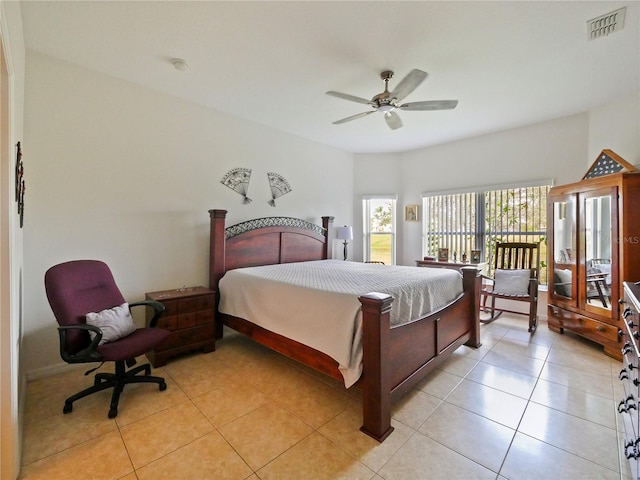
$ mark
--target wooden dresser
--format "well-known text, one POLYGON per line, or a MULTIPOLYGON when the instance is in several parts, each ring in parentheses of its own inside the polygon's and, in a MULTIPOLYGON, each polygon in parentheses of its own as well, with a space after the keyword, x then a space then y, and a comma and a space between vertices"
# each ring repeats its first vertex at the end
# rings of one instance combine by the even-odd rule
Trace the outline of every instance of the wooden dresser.
MULTIPOLYGON (((146 293, 146 300, 160 301, 167 309, 156 325, 172 332, 156 349, 147 353, 147 357, 154 367, 166 365, 168 359, 183 353, 201 349, 204 353, 215 351, 215 291, 201 286, 146 293)), ((152 316, 150 311, 147 317, 146 323, 148 327, 152 316)))
POLYGON ((640 424, 639 420, 640 380, 640 373, 638 369, 640 365, 640 286, 629 282, 624 282, 624 300, 620 302, 622 307, 623 339, 623 345, 622 349, 623 359, 619 377, 623 385, 621 398, 616 398, 617 411, 620 415, 617 422, 624 428, 617 429, 624 432, 623 444, 620 452, 624 475, 627 479, 626 466, 629 470, 630 478, 636 480, 640 478, 638 459, 640 455, 640 424))

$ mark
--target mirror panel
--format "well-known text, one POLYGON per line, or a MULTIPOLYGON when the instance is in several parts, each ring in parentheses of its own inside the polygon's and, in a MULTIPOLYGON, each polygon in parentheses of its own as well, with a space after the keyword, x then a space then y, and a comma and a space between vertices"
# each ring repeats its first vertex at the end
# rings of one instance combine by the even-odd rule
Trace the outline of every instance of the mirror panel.
POLYGON ((585 279, 586 303, 591 306, 611 310, 611 300, 612 230, 611 219, 612 221, 611 197, 607 195, 585 199, 585 266, 586 272, 585 279))
POLYGON ((577 292, 572 280, 575 276, 577 262, 576 255, 576 204, 574 198, 563 201, 553 202, 553 213, 554 217, 553 222, 554 229, 553 233, 554 257, 554 294, 563 297, 570 298, 575 298, 577 292))

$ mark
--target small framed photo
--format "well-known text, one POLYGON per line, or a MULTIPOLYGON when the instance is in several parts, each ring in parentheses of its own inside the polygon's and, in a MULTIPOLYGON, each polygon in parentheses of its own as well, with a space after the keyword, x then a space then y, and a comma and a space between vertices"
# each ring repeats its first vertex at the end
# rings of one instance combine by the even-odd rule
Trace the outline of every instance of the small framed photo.
POLYGON ((438 251, 438 261, 444 262, 448 262, 449 258, 449 249, 447 248, 439 248, 438 251))
POLYGON ((419 220, 418 217, 418 205, 409 205, 405 206, 405 221, 410 222, 416 222, 419 220))
POLYGON ((471 250, 471 254, 470 263, 475 264, 479 264, 481 260, 481 251, 479 250, 471 250))

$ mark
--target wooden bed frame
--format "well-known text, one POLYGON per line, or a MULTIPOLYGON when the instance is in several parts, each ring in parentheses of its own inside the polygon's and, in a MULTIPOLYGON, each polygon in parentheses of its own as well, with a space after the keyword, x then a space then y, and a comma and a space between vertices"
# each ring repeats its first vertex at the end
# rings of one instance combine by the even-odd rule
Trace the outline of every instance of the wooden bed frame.
MULTIPOLYGON (((359 297, 363 315, 363 374, 355 385, 363 390, 363 424, 361 431, 381 442, 392 432, 391 419, 391 403, 408 391, 463 344, 475 347, 480 346, 479 313, 481 278, 477 269, 472 267, 462 267, 464 292, 455 301, 423 318, 400 326, 390 327, 391 295, 373 292, 359 297)), ((304 221, 285 217, 270 217, 253 220, 225 228, 226 210, 210 210, 210 286, 219 301, 218 282, 227 270, 243 267, 313 260, 332 258, 333 217, 322 217, 322 228, 304 221)), ((221 339, 223 323, 233 329, 268 347, 343 382, 337 362, 327 355, 300 343, 269 331, 242 319, 218 312, 216 319, 216 336, 221 339)))

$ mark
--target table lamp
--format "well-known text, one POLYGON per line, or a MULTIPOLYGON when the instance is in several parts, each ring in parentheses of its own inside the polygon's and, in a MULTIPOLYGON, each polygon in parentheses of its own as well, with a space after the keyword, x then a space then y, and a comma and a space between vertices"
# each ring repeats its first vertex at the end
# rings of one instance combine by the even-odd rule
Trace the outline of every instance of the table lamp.
POLYGON ((343 240, 344 248, 344 260, 348 259, 347 258, 347 250, 348 240, 353 239, 353 234, 352 227, 345 226, 337 228, 337 239, 343 240))

